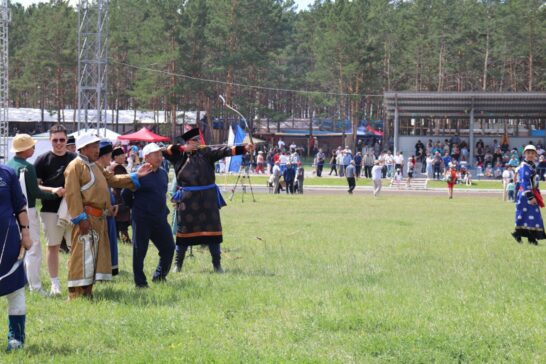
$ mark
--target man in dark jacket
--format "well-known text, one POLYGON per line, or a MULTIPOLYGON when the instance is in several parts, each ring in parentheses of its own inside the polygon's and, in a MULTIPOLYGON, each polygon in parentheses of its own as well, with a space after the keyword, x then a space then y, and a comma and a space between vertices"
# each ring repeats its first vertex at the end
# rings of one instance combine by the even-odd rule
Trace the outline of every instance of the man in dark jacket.
POLYGON ((152 172, 139 180, 140 188, 133 193, 128 189, 122 190, 122 197, 126 204, 132 207, 133 255, 133 271, 136 288, 147 288, 148 284, 144 270, 144 260, 146 256, 150 239, 159 251, 159 261, 151 281, 156 282, 164 281, 171 267, 175 247, 172 232, 167 218, 169 213, 166 203, 166 197, 168 186, 168 174, 161 166, 162 159, 161 148, 154 142, 143 147, 143 156, 146 162, 152 166, 152 172))
POLYGON ((195 128, 182 135, 182 139, 187 142, 184 146, 170 145, 164 153, 165 158, 173 164, 175 172, 178 189, 173 198, 177 208, 176 256, 175 261, 175 271, 181 271, 186 252, 189 246, 205 244, 209 247, 215 272, 222 273, 220 244, 223 240, 222 228, 220 218, 220 208, 226 204, 215 182, 214 166, 217 161, 228 156, 241 155, 245 153, 250 153, 254 150, 254 146, 250 144, 235 147, 225 146, 212 148, 200 145, 199 129, 195 128))
POLYGON ((290 162, 287 162, 285 171, 283 173, 283 178, 286 184, 286 190, 287 194, 293 194, 294 192, 295 170, 290 162))

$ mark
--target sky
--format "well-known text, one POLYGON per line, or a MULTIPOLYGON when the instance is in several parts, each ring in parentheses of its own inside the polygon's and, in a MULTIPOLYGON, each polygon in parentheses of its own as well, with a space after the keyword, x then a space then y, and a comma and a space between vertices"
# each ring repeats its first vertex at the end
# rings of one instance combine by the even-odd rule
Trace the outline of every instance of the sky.
MULTIPOLYGON (((307 9, 308 5, 312 4, 315 0, 295 0, 295 2, 298 7, 298 9, 303 10, 307 9)), ((24 5, 25 6, 35 3, 44 2, 48 2, 44 0, 43 1, 37 0, 11 0, 15 3, 20 3, 24 5)), ((79 1, 77 0, 71 0, 71 3, 76 3, 79 1)))

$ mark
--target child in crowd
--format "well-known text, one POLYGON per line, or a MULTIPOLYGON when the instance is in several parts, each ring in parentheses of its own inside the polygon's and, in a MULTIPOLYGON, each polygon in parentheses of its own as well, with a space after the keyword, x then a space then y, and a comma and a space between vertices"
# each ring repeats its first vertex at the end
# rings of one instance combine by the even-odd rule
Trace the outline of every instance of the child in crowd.
POLYGON ((408 160, 408 164, 407 171, 408 173, 407 184, 408 188, 411 184, 411 180, 412 180, 415 168, 416 160, 414 156, 412 154, 412 157, 408 160))
POLYGON ((395 186, 395 184, 397 188, 400 188, 403 176, 401 171, 400 168, 397 168, 392 178, 391 182, 391 186, 395 186))
POLYGON ((510 179, 509 183, 507 185, 508 201, 516 202, 515 201, 515 184, 513 179, 510 179))
POLYGON ((450 163, 449 165, 449 169, 447 170, 445 175, 448 187, 448 193, 449 199, 453 199, 453 190, 454 186, 457 182, 457 178, 458 178, 456 169, 456 165, 454 163, 450 163))

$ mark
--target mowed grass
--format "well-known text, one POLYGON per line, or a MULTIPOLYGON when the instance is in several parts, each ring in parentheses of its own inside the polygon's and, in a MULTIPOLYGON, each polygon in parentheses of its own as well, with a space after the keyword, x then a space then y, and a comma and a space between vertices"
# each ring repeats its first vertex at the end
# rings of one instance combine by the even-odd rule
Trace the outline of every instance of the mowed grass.
MULTIPOLYGON (((166 284, 151 284, 150 290, 138 291, 133 288, 131 269, 131 252, 129 246, 120 246, 121 275, 111 283, 96 285, 94 302, 82 300, 67 303, 66 298, 50 299, 27 294, 27 342, 25 350, 14 354, 0 354, 0 362, 76 363, 251 362, 259 363, 298 362, 346 363, 379 362, 546 362, 546 246, 517 245, 509 235, 513 225, 513 204, 499 201, 499 197, 456 196, 453 201, 441 196, 383 195, 376 199, 368 195, 258 195, 257 203, 235 198, 222 212, 225 237, 223 263, 227 274, 213 275, 208 251, 197 247, 181 273, 170 274, 166 284)), ((150 246, 145 269, 149 277, 157 261, 156 249, 150 246)), ((66 288, 66 256, 63 256, 63 284, 66 288)), ((6 312, 5 298, 0 309, 6 312)))
MULTIPOLYGON (((304 181, 304 186, 321 186, 330 187, 347 186, 347 179, 344 177, 327 176, 321 178, 314 176, 312 177, 306 177, 304 181)), ((502 190, 502 180, 473 180, 471 186, 467 186, 463 183, 455 185, 455 189, 495 189, 502 190)), ((237 175, 216 175, 216 184, 234 185, 237 180, 237 175)), ((250 180, 253 185, 260 186, 267 186, 268 176, 262 175, 256 175, 250 174, 250 180)), ((447 188, 447 183, 444 181, 429 180, 427 186, 429 188, 447 188)), ((357 186, 373 186, 372 180, 364 178, 359 178, 357 181, 357 186)), ((392 179, 383 179, 383 186, 389 186, 392 179)), ((402 183, 405 184, 407 180, 407 176, 403 178, 402 183)), ((245 184, 249 182, 245 179, 244 179, 245 184)), ((418 178, 422 178, 422 176, 418 176, 418 178)))

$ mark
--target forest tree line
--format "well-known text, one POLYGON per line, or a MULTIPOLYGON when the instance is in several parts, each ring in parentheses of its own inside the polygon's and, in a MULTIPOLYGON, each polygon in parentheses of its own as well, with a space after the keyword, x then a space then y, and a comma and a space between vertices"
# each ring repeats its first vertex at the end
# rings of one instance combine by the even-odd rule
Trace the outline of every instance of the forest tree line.
MULTIPOLYGON (((224 95, 229 103, 235 103, 251 122, 257 118, 275 121, 316 116, 357 121, 363 118, 374 119, 382 117, 382 92, 391 90, 410 91, 544 91, 546 87, 546 7, 542 0, 318 0, 308 9, 299 11, 291 0, 110 0, 109 16, 108 109, 167 110, 173 118, 177 110, 206 110, 209 115, 218 116, 222 107, 217 95, 224 95)), ((65 121, 60 109, 77 107, 77 10, 66 1, 53 0, 25 8, 19 4, 11 4, 10 43, 10 104, 14 107, 35 107, 56 112, 60 121, 65 121)))

